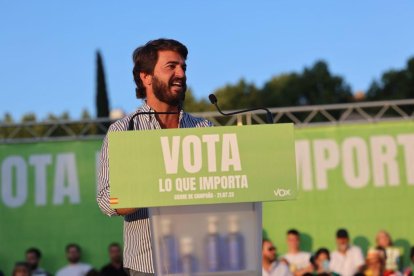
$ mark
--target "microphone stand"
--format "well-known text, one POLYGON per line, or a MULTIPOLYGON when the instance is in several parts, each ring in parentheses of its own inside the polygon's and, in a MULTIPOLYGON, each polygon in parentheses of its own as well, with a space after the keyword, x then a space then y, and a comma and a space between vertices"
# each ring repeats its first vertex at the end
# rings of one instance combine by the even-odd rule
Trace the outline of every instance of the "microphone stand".
POLYGON ((214 94, 210 94, 209 97, 210 102, 215 106, 219 113, 225 116, 229 116, 252 111, 261 110, 265 110, 266 112, 266 123, 268 124, 272 124, 273 122, 273 116, 269 109, 265 108, 266 107, 253 108, 247 109, 231 112, 224 113, 219 107, 217 103, 217 99, 215 95, 214 94))
POLYGON ((128 124, 128 131, 134 130, 134 118, 138 116, 139 115, 149 115, 154 114, 152 115, 163 114, 180 114, 180 113, 182 109, 182 102, 180 102, 180 103, 178 106, 178 111, 176 112, 161 112, 153 111, 139 112, 135 114, 129 119, 128 124))

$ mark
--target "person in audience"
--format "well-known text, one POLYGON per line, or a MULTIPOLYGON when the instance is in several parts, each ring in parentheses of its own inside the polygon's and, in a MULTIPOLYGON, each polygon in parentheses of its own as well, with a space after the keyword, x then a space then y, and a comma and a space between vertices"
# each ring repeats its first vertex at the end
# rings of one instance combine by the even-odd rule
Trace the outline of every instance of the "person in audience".
POLYGON ((25 262, 17 262, 14 267, 12 274, 12 276, 30 276, 30 269, 29 265, 25 262))
POLYGON ((316 252, 313 258, 313 270, 312 275, 329 275, 330 271, 329 267, 330 257, 329 250, 325 248, 321 248, 316 251, 316 252))
POLYGON ((83 263, 80 262, 81 256, 81 249, 79 245, 75 244, 68 244, 66 247, 66 256, 69 263, 64 267, 59 270, 56 274, 56 276, 84 276, 92 269, 91 265, 83 263))
POLYGON ((100 272, 93 268, 87 272, 85 276, 99 276, 101 275, 100 272))
POLYGON ((123 270, 122 253, 121 246, 117 243, 113 243, 109 245, 108 250, 110 261, 110 263, 104 266, 101 270, 100 275, 103 276, 127 276, 127 273, 123 270))
POLYGON ((370 249, 367 254, 366 261, 366 266, 364 271, 364 275, 367 276, 383 276, 385 271, 385 261, 386 263, 385 251, 382 247, 378 247, 374 249, 370 249))
POLYGON ((262 244, 262 276, 291 276, 291 273, 287 265, 284 261, 278 261, 277 258, 277 253, 276 248, 271 241, 267 239, 263 239, 262 244))
POLYGON ((385 274, 389 274, 393 272, 397 272, 400 268, 400 262, 401 254, 399 249, 395 247, 393 247, 393 245, 391 237, 389 233, 383 230, 382 230, 377 233, 376 238, 376 243, 377 247, 382 247, 385 251, 385 274))
POLYGON ((361 249, 358 247, 350 244, 349 234, 346 229, 339 229, 336 234, 336 241, 337 249, 331 253, 330 269, 334 274, 338 274, 342 276, 352 276, 362 272, 365 264, 364 258, 361 249))
POLYGON ((40 250, 36 248, 29 248, 26 252, 26 261, 30 268, 31 274, 33 276, 47 276, 48 274, 43 268, 39 267, 39 265, 42 255, 40 250))
POLYGON ((308 252, 300 251, 300 234, 296 229, 292 229, 287 232, 287 244, 288 250, 287 254, 282 257, 287 260, 290 270, 290 271, 296 275, 302 275, 308 271, 312 267, 310 261, 312 255, 308 252))
POLYGON ((410 256, 410 263, 408 267, 407 266, 405 270, 404 271, 404 276, 414 276, 414 247, 411 247, 410 256))

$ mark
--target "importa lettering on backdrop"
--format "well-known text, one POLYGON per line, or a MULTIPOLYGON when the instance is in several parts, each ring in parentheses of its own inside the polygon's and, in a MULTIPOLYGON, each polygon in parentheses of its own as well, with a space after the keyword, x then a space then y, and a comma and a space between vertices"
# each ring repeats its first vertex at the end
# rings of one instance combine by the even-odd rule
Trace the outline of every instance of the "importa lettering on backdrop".
POLYGON ((296 144, 298 180, 303 191, 320 190, 326 190, 330 188, 330 185, 335 185, 342 183, 351 189, 362 189, 370 185, 377 188, 390 187, 397 187, 401 185, 414 186, 414 133, 402 133, 393 135, 381 134, 363 135, 363 132, 360 136, 348 135, 341 139, 326 138, 300 139, 296 140, 296 144), (339 172, 342 177, 332 176, 333 174, 338 175, 339 172), (336 181, 329 181, 329 179, 336 179, 336 181))

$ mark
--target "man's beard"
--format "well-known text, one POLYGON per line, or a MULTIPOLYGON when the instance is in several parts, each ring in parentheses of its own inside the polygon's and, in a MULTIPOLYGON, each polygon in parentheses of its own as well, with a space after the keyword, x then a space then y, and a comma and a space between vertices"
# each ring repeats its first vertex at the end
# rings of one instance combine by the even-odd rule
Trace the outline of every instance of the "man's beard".
POLYGON ((160 101, 166 103, 171 106, 178 106, 182 104, 182 101, 184 101, 186 89, 186 85, 185 80, 183 81, 182 86, 182 90, 179 94, 175 94, 171 93, 169 89, 174 79, 171 80, 169 85, 160 80, 155 76, 153 76, 152 86, 155 97, 160 101))
POLYGON ((80 257, 76 256, 72 257, 70 257, 68 258, 69 262, 70 263, 74 264, 79 262, 80 261, 80 257))

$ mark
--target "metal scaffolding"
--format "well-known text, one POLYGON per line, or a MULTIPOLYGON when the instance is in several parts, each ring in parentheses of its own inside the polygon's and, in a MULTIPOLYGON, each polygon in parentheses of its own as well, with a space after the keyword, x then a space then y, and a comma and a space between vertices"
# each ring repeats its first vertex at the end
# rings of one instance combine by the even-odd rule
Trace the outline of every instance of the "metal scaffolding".
MULTIPOLYGON (((374 123, 382 121, 391 121, 414 120, 414 99, 403 100, 368 102, 363 102, 344 104, 320 105, 274 108, 269 109, 273 115, 273 123, 280 123, 293 122, 297 128, 319 125, 359 123, 374 123)), ((104 119, 100 119, 73 121, 63 120, 15 124, 0 124, 0 144, 10 143, 67 140, 101 139, 106 132, 109 126, 113 121, 108 118, 104 119)), ((265 124, 265 111, 261 110, 232 116, 224 116, 216 112, 191 113, 195 116, 205 118, 213 122, 215 126, 220 126, 261 124, 265 124)))

